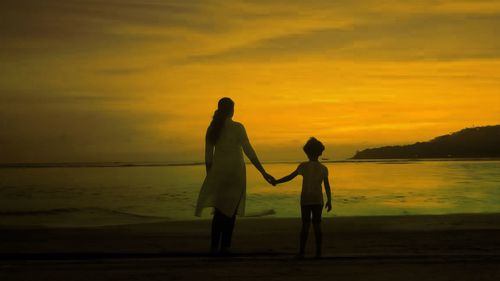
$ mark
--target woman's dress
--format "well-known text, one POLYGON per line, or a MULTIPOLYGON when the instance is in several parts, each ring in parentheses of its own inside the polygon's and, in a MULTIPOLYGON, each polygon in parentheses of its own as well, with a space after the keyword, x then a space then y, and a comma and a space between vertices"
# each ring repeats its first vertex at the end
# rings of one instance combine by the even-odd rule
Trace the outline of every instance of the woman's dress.
POLYGON ((255 153, 249 142, 244 126, 240 123, 227 119, 221 132, 221 134, 215 145, 212 165, 204 181, 199 194, 195 212, 195 216, 201 216, 203 208, 213 207, 217 209, 225 215, 231 217, 236 214, 243 216, 245 212, 246 186, 246 169, 243 154, 243 150, 249 159, 256 158, 255 153))

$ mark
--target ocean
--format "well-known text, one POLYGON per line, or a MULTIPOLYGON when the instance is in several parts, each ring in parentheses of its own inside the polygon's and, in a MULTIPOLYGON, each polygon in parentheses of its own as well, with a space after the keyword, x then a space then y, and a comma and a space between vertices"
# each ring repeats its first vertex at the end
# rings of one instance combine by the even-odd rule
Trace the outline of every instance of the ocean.
MULTIPOLYGON (((201 219, 194 216, 194 208, 200 187, 205 175, 204 165, 132 165, 121 165, 61 167, 0 167, 0 225, 33 225, 74 227, 154 222, 168 220, 193 220, 211 218, 209 209, 201 219)), ((445 161, 434 160, 430 161, 344 161, 325 163, 329 170, 333 196, 333 210, 329 213, 324 212, 324 217, 347 216, 402 215, 472 213, 487 213, 500 212, 500 160, 485 161, 465 160, 445 161)), ((273 187, 265 182, 253 166, 247 164, 247 217, 300 217, 299 201, 301 184, 300 176, 290 182, 273 187)), ((299 163, 272 163, 263 165, 269 173, 276 177, 282 177, 292 172, 299 163)))

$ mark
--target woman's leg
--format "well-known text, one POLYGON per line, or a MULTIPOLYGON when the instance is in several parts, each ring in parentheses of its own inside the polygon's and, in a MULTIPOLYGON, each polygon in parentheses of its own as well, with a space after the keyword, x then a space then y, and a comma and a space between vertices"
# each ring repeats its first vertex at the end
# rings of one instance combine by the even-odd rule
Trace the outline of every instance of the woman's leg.
POLYGON ((239 205, 239 201, 232 217, 223 216, 225 217, 225 223, 222 232, 221 250, 226 253, 228 253, 228 250, 231 246, 232 236, 234 228, 236 217, 236 215, 238 211, 239 205))
POLYGON ((221 246, 222 250, 226 251, 231 247, 231 243, 234 226, 235 224, 236 214, 231 217, 226 217, 225 215, 224 221, 225 219, 224 227, 222 233, 222 237, 221 246))
POLYGON ((322 210, 323 206, 321 205, 313 206, 312 207, 312 221, 315 235, 316 249, 316 257, 321 257, 322 251, 321 253, 322 245, 322 237, 321 222, 321 218, 322 210))
POLYGON ((311 218, 310 217, 311 209, 307 206, 301 206, 302 227, 301 229, 300 236, 299 257, 303 257, 305 252, 305 248, 308 236, 308 232, 309 232, 311 218))
POLYGON ((225 217, 218 209, 214 209, 214 213, 212 222, 211 239, 211 252, 215 252, 219 250, 219 245, 224 224, 224 217, 225 217))

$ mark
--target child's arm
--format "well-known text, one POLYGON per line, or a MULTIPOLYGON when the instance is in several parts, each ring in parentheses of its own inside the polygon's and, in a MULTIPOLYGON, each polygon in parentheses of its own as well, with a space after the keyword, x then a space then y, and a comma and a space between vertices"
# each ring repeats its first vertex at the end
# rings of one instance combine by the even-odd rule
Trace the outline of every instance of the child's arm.
POLYGON ((291 174, 276 180, 275 180, 274 184, 277 184, 287 182, 293 179, 298 175, 298 171, 296 169, 295 171, 291 173, 291 174))
POLYGON ((331 198, 331 191, 328 176, 327 174, 324 179, 325 193, 326 191, 327 198, 327 202, 325 206, 328 212, 331 211, 332 207, 331 198))

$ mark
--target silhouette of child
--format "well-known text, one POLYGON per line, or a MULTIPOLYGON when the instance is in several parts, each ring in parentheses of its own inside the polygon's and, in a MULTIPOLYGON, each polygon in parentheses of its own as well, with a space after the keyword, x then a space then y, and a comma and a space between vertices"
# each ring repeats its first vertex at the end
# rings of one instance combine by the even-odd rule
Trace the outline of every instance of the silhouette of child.
POLYGON ((327 202, 324 207, 328 212, 332 210, 331 199, 331 194, 328 176, 328 168, 317 160, 324 150, 324 145, 314 137, 308 140, 303 149, 309 159, 308 162, 300 163, 296 170, 289 175, 271 182, 274 185, 290 181, 298 175, 302 175, 303 179, 301 195, 301 207, 302 227, 300 235, 300 249, 297 258, 303 258, 311 220, 314 228, 316 247, 316 257, 321 258, 322 237, 321 226, 321 217, 324 201, 323 203, 322 183, 324 182, 325 191, 327 196, 327 202))

